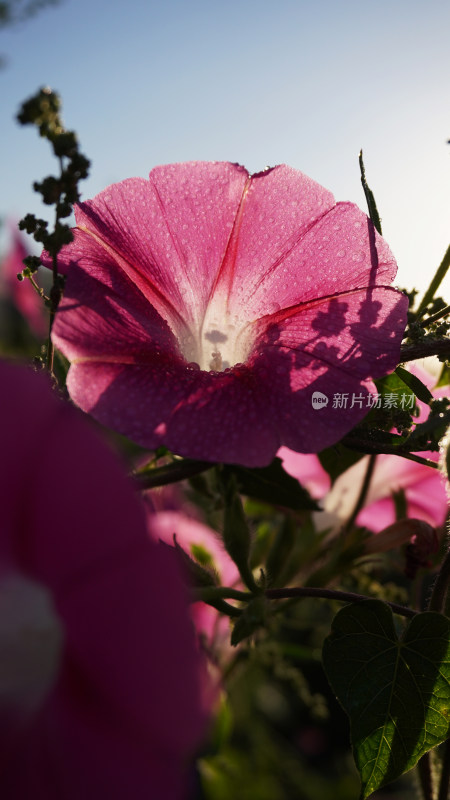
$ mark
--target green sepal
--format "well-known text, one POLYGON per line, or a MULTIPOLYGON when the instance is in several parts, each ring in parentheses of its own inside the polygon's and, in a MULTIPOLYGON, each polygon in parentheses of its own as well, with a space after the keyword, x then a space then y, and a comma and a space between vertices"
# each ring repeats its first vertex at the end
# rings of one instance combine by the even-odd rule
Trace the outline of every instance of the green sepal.
POLYGON ((259 596, 250 601, 240 616, 234 624, 231 636, 231 644, 235 646, 245 639, 249 637, 259 629, 265 625, 267 614, 268 600, 263 596, 259 596))
MULTIPOLYGON (((174 533, 173 539, 176 552, 188 581, 189 586, 202 588, 205 587, 216 587, 219 583, 218 576, 214 569, 202 565, 188 554, 178 543, 174 533)), ((172 545, 165 545, 172 548, 172 545)))

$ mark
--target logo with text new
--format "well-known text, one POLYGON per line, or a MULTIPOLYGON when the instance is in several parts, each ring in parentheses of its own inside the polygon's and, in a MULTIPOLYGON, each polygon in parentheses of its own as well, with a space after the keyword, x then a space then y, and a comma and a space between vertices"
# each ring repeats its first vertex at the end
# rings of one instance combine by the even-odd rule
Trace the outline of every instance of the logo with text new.
POLYGON ((312 407, 316 410, 326 407, 330 399, 324 394, 317 391, 312 394, 312 407))

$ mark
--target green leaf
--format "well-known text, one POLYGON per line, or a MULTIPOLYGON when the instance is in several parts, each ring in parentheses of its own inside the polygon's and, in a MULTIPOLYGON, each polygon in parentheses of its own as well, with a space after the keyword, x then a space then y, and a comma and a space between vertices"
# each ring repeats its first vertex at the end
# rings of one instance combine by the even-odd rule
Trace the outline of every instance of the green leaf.
POLYGON ((225 473, 231 473, 235 475, 239 491, 246 496, 254 498, 269 504, 295 510, 319 510, 318 505, 296 479, 286 473, 283 469, 281 459, 276 457, 269 466, 261 468, 249 468, 237 466, 228 466, 223 468, 225 473))
POLYGON ((343 608, 336 616, 332 625, 332 632, 325 641, 323 651, 323 665, 332 688, 350 718, 354 756, 361 778, 363 800, 376 790, 413 767, 425 753, 448 738, 450 734, 450 619, 433 612, 417 614, 408 625, 399 641, 390 607, 378 600, 369 600, 343 608))
POLYGON ((364 457, 364 453, 355 451, 341 444, 337 444, 324 450, 318 454, 319 459, 322 466, 330 476, 332 483, 344 472, 354 464, 364 457))
POLYGON ((436 385, 436 389, 441 387, 450 385, 450 365, 443 363, 442 368, 439 379, 436 385))
POLYGON ((369 187, 366 180, 365 169, 362 149, 359 155, 359 160, 361 181, 366 199, 370 218, 376 229, 381 234, 382 232, 381 223, 374 195, 372 191, 369 187))
MULTIPOLYGON (((380 379, 375 380, 375 384, 377 388, 378 393, 383 396, 391 394, 400 396, 404 394, 407 396, 415 393, 406 382, 403 378, 403 375, 398 374, 398 368, 394 372, 380 379)), ((411 374, 404 370, 409 375, 411 374)))
POLYGON ((398 367, 395 371, 396 375, 412 390, 418 399, 427 404, 429 404, 433 398, 433 395, 422 381, 410 372, 402 367, 398 367))
POLYGON ((237 490, 236 477, 223 469, 221 477, 223 482, 225 503, 223 529, 223 540, 226 550, 237 566, 244 582, 251 591, 258 591, 249 563, 251 540, 251 535, 249 527, 244 511, 241 498, 237 490))

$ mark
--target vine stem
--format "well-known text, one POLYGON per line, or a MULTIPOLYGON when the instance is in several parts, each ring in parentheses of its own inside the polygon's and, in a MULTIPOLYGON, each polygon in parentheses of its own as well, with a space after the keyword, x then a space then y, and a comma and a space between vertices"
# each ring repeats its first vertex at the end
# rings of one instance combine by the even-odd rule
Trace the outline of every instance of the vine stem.
POLYGON ((409 345, 405 345, 401 347, 400 356, 401 363, 422 358, 433 355, 446 357, 450 357, 450 341, 447 339, 431 339, 409 345))
MULTIPOLYGON (((282 599, 312 597, 335 600, 341 602, 362 602, 373 598, 351 592, 335 590, 318 587, 290 587, 288 588, 279 588, 269 589, 265 591, 265 596, 270 599, 282 599)), ((402 616, 409 618, 414 617, 418 612, 414 610, 398 604, 386 601, 382 601, 391 607, 393 612, 402 616)))

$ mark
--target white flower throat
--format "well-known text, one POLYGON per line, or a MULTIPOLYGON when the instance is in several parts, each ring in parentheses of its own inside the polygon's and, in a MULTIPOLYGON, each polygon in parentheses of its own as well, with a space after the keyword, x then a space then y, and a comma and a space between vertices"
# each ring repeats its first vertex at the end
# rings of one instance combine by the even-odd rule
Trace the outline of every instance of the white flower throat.
POLYGON ((252 324, 245 320, 232 315, 228 312, 225 298, 215 295, 209 304, 197 335, 180 342, 180 348, 185 359, 192 365, 197 364, 200 369, 204 371, 221 372, 247 360, 254 344, 255 334, 252 324))

